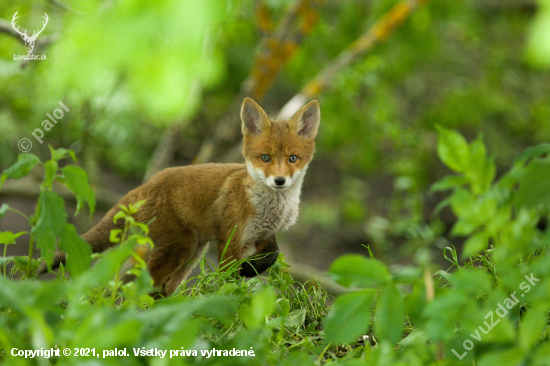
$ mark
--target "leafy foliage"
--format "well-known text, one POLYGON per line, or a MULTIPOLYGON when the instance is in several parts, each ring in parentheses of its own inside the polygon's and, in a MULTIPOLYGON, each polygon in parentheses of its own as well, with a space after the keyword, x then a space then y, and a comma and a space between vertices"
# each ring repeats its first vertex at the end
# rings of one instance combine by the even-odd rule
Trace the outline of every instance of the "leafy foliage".
MULTIPOLYGON (((100 257, 93 269, 88 246, 78 237, 55 186, 62 182, 77 198, 76 213, 86 205, 92 213, 96 204, 85 173, 78 166, 57 164, 73 152, 63 149, 51 150, 52 160, 40 163, 49 150, 35 143, 36 154, 15 155, 17 141, 37 128, 58 100, 64 100, 71 110, 46 136, 52 145, 74 147, 93 181, 99 181, 97 164, 140 179, 164 125, 181 125, 177 159, 188 163, 238 92, 249 71, 261 33, 273 31, 272 20, 283 19, 295 1, 266 1, 267 15, 257 22, 255 9, 243 1, 149 2, 131 0, 123 3, 85 1, 1 4, 0 16, 8 21, 16 10, 28 15, 27 24, 38 24, 45 11, 52 19, 41 38, 55 40, 46 50, 48 62, 21 64, 10 59, 24 50, 18 39, 4 34, 0 49, 1 104, 0 109, 0 165, 9 166, 0 177, 0 183, 25 176, 37 166, 44 167, 44 179, 34 216, 21 215, 30 226, 24 233, 0 232, 4 278, 0 278, 0 359, 8 364, 134 363, 218 364, 218 357, 159 359, 154 357, 90 359, 65 357, 41 360, 10 357, 9 350, 66 347, 190 349, 255 349, 255 358, 230 358, 233 363, 284 364, 465 364, 492 365, 545 364, 550 354, 548 343, 548 234, 542 227, 548 215, 550 171, 548 144, 524 148, 550 139, 549 75, 536 69, 549 67, 549 1, 539 0, 534 17, 531 4, 510 1, 432 2, 420 8, 386 43, 334 77, 333 88, 322 95, 323 122, 315 165, 332 168, 322 189, 334 189, 322 200, 307 203, 302 218, 305 227, 322 228, 321 235, 335 234, 337 245, 348 239, 355 244, 368 239, 377 257, 345 256, 334 261, 329 272, 350 291, 336 298, 328 315, 327 295, 321 288, 301 286, 288 277, 282 257, 266 278, 243 281, 234 275, 239 263, 226 264, 228 271, 215 271, 203 258, 200 275, 181 288, 181 296, 155 301, 150 297, 151 283, 138 248, 151 246, 146 226, 131 219, 139 205, 123 209, 126 228, 110 236, 120 247, 100 257), (9 281, 6 265, 13 262, 12 273, 31 277, 42 260, 5 255, 7 246, 29 234, 30 255, 36 245, 47 263, 56 244, 67 252, 68 281, 62 267, 55 282, 9 281), (451 191, 435 210, 452 218, 427 220, 425 203, 451 191), (129 262, 138 264, 128 272, 138 279, 123 284, 120 271, 129 262), (430 183, 449 170, 456 173, 431 185, 432 197, 424 197, 430 183), (199 105, 200 89, 218 82, 199 105), (437 270, 441 249, 450 269, 437 270), (389 193, 384 191, 390 179, 395 182, 389 193), (398 251, 403 261, 390 263, 398 251)), ((319 13, 319 22, 267 94, 266 102, 274 112, 397 0, 326 2, 319 13)), ((20 211, 2 203, 0 214, 20 211)))
MULTIPOLYGON (((440 127, 439 151, 441 159, 461 175, 434 184, 434 190, 451 188, 452 192, 442 205, 449 205, 458 219, 451 234, 467 237, 461 263, 454 247, 446 247, 443 254, 452 265, 448 270, 432 273, 430 260, 418 255, 418 266, 392 272, 369 251, 370 259, 357 255, 342 256, 334 262, 328 272, 350 291, 337 297, 329 309, 329 296, 314 283, 309 287, 298 283, 284 270, 287 265, 281 255, 266 276, 247 280, 238 277, 240 262, 221 263, 217 270, 204 256, 199 262, 201 273, 183 284, 175 296, 154 301, 150 295, 154 289, 143 258, 143 252, 154 245, 147 236, 148 226, 132 219, 143 202, 121 207, 116 219, 124 219, 124 228, 111 232, 111 240, 120 244, 115 249, 99 255, 98 263, 89 269, 90 252, 71 224, 67 224, 63 201, 52 190, 51 179, 66 181, 59 173, 46 174, 32 230, 43 255, 58 238, 60 247, 67 252, 67 263, 71 276, 47 282, 28 280, 14 282, 0 276, 0 339, 4 360, 23 365, 33 363, 32 359, 10 356, 11 349, 67 348, 87 353, 101 364, 157 363, 161 356, 147 356, 147 350, 165 350, 173 356, 163 358, 167 364, 220 364, 223 353, 239 350, 242 356, 231 357, 231 364, 354 364, 360 361, 375 365, 392 364, 439 364, 444 357, 449 365, 475 362, 481 365, 513 365, 524 362, 544 362, 549 356, 548 329, 549 233, 537 229, 537 223, 549 213, 546 184, 531 185, 534 175, 544 181, 550 181, 548 171, 540 168, 549 160, 548 144, 532 148, 519 156, 511 169, 494 182, 494 162, 486 153, 481 137, 469 143, 457 133, 440 127), (104 352, 115 349, 127 349, 129 357, 105 357, 104 352), (128 282, 122 280, 124 275, 132 275, 136 280, 128 282), (220 355, 211 355, 212 349, 220 350, 220 355), (7 332, 14 332, 18 337, 9 337, 7 332), (455 160, 460 155, 468 158, 455 160)), ((7 245, 24 233, 5 232, 0 234, 0 242, 7 245)), ((83 358, 58 356, 51 359, 64 364, 78 364, 83 358)), ((54 165, 69 152, 52 150, 52 160, 41 165, 54 165)), ((27 259, 27 268, 35 268, 37 259, 27 259)), ((3 258, 17 262, 26 258, 3 258)))

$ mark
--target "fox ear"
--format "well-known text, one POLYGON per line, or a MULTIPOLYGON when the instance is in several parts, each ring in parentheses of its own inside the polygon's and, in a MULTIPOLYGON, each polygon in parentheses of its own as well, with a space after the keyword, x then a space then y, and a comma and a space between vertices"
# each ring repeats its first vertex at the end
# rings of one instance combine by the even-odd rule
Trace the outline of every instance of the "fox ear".
POLYGON ((265 129, 270 128, 270 123, 266 113, 255 101, 248 97, 244 99, 241 109, 242 131, 243 135, 251 134, 254 135, 258 135, 265 131, 265 129))
POLYGON ((320 121, 320 108, 319 104, 315 99, 302 107, 294 116, 292 120, 292 123, 295 127, 297 134, 304 136, 306 138, 315 138, 317 134, 320 121))

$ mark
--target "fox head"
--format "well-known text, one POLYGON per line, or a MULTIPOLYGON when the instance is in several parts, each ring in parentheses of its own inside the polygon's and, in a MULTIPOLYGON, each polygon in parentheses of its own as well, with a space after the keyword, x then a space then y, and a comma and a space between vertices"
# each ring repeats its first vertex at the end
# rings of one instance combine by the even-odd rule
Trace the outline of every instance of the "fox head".
POLYGON ((262 108, 250 98, 245 98, 241 109, 242 131, 244 137, 243 142, 243 154, 246 160, 248 172, 256 182, 261 182, 275 191, 284 191, 293 185, 297 181, 301 182, 309 163, 312 159, 315 147, 315 138, 317 134, 320 121, 320 110, 319 103, 314 100, 305 105, 296 113, 292 119, 276 121, 270 119, 262 108))

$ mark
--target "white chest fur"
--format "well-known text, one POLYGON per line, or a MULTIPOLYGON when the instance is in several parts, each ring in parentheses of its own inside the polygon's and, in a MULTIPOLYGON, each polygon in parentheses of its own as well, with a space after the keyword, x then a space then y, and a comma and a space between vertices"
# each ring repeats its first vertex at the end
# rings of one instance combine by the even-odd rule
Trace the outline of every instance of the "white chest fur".
POLYGON ((273 234, 281 230, 286 230, 296 222, 298 216, 300 199, 300 192, 304 174, 301 174, 292 185, 286 190, 282 192, 278 192, 266 186, 258 185, 253 189, 248 192, 250 200, 256 211, 256 215, 250 218, 246 224, 242 235, 241 240, 245 245, 254 242, 259 238, 268 235, 273 234))

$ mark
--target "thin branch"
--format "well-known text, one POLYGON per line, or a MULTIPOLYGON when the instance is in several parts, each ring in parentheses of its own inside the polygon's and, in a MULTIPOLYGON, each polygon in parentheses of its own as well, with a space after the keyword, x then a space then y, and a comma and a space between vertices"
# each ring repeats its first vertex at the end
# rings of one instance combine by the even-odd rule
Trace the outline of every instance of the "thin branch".
POLYGON ((240 126, 238 122, 240 106, 244 97, 249 96, 257 101, 261 101, 288 60, 296 53, 306 36, 310 34, 318 19, 320 7, 324 0, 301 0, 283 18, 272 35, 263 40, 256 55, 248 77, 243 83, 242 89, 227 109, 222 119, 215 130, 212 138, 204 142, 195 158, 193 163, 204 163, 210 161, 222 151, 232 146, 239 138, 240 126))
MULTIPOLYGON (((14 197, 37 200, 40 195, 40 184, 30 177, 27 177, 15 180, 9 180, 5 182, 0 191, 0 197, 14 197)), ((102 188, 95 188, 96 194, 96 209, 107 211, 113 207, 122 197, 122 195, 107 190, 102 188)), ((54 189, 66 202, 77 203, 75 195, 62 186, 55 184, 54 189)))
MULTIPOLYGON (((12 36, 17 39, 20 43, 25 44, 25 42, 19 34, 15 31, 11 25, 11 23, 3 19, 0 19, 0 33, 4 33, 12 36)), ((36 47, 44 47, 54 42, 59 38, 59 34, 54 34, 40 38, 36 42, 36 47)))
POLYGON ((174 155, 177 149, 179 138, 178 140, 179 135, 187 124, 185 123, 178 123, 170 126, 164 130, 152 156, 148 163, 146 171, 143 180, 144 183, 150 180, 152 176, 161 170, 168 167, 170 161, 174 155))
POLYGON ((291 118, 306 101, 318 95, 332 86, 332 82, 335 78, 336 74, 351 64, 366 53, 373 49, 374 46, 388 38, 391 33, 403 23, 416 8, 428 0, 412 0, 408 1, 401 1, 394 6, 362 35, 338 55, 337 58, 328 64, 312 79, 303 87, 301 91, 285 104, 279 113, 279 118, 284 119, 291 118))
MULTIPOLYGON (((429 0, 413 0, 409 1, 402 1, 394 6, 363 34, 344 50, 332 61, 327 64, 315 77, 305 84, 301 91, 285 104, 278 114, 278 119, 287 119, 292 117, 298 110, 302 106, 309 100, 315 97, 332 86, 332 81, 336 79, 336 74, 344 68, 348 66, 371 50, 379 43, 388 38, 389 35, 406 20, 415 8, 429 0)), ((235 137, 233 146, 227 147, 223 150, 223 161, 232 161, 237 155, 241 148, 241 143, 238 136, 235 137)), ((205 143, 212 150, 211 155, 205 154, 205 156, 213 156, 216 140, 210 140, 205 143)), ((234 126, 240 127, 240 124, 233 122, 234 126)), ((238 117, 238 110, 234 114, 238 117)), ((203 159, 198 162, 203 162, 203 159)))
POLYGON ((349 292, 349 290, 340 285, 333 280, 322 272, 315 268, 306 264, 302 263, 290 262, 289 260, 290 267, 286 269, 293 278, 297 281, 301 283, 305 283, 309 281, 319 281, 320 285, 332 296, 337 296, 344 293, 349 292))
POLYGON ((16 38, 20 43, 25 44, 24 40, 22 38, 13 28, 10 22, 7 21, 3 19, 0 19, 0 32, 3 33, 10 35, 16 38))
POLYGON ((273 32, 274 26, 270 15, 269 10, 264 0, 255 0, 255 15, 257 30, 263 39, 273 32))

